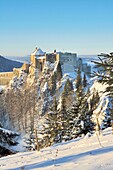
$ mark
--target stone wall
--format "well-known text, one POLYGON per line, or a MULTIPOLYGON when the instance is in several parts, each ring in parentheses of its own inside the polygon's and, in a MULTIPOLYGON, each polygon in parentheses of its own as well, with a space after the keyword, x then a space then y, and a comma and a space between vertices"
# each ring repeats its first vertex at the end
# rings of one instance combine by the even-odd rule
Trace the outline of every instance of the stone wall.
POLYGON ((45 59, 43 58, 41 59, 37 59, 37 67, 39 71, 42 71, 44 67, 45 61, 45 59))
POLYGON ((21 68, 15 68, 14 67, 13 72, 4 72, 0 73, 0 85, 8 85, 10 81, 11 81, 14 76, 17 76, 18 78, 21 69, 22 70, 23 70, 27 73, 29 73, 29 66, 31 65, 24 63, 21 68))
POLYGON ((36 59, 34 55, 31 55, 30 58, 31 65, 32 65, 36 68, 37 67, 37 63, 36 59))
POLYGON ((64 63, 71 65, 76 66, 77 62, 77 54, 75 53, 60 53, 59 56, 59 60, 61 64, 65 64, 64 63))
POLYGON ((3 72, 1 73, 0 74, 0 78, 3 77, 7 77, 12 78, 14 74, 12 73, 14 72, 3 72))
POLYGON ((52 63, 54 63, 56 60, 56 54, 52 53, 54 54, 46 54, 46 61, 48 61, 52 63))
POLYGON ((4 73, 0 73, 0 85, 8 85, 10 81, 11 81, 14 76, 14 73, 12 72, 2 72, 4 73))
POLYGON ((23 70, 27 73, 29 73, 29 70, 30 64, 24 63, 21 68, 23 70))

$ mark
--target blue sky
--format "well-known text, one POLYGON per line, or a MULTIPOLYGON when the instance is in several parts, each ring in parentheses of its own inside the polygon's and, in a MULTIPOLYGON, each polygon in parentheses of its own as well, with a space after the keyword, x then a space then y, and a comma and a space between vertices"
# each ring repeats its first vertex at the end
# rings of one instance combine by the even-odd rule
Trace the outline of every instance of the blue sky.
POLYGON ((36 46, 42 48, 42 50, 49 52, 53 51, 55 49, 58 51, 67 51, 76 52, 79 54, 97 54, 103 52, 109 52, 113 51, 113 0, 0 0, 0 54, 4 56, 21 56, 28 55, 34 50, 36 46))

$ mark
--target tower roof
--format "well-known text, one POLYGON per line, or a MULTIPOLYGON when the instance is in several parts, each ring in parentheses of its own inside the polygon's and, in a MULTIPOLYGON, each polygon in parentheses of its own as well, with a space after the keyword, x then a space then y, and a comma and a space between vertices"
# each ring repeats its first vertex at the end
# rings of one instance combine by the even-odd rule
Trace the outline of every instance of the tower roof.
POLYGON ((45 54, 45 52, 44 52, 39 48, 36 47, 35 51, 31 54, 37 56, 44 56, 45 54))

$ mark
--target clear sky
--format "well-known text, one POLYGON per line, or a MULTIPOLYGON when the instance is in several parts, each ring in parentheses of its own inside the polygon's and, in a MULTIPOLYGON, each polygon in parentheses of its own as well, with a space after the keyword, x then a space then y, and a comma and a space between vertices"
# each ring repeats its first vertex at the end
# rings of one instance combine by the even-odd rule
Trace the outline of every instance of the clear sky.
POLYGON ((4 56, 22 56, 30 54, 34 50, 36 46, 41 48, 43 50, 49 52, 53 51, 55 49, 58 51, 67 51, 76 52, 79 54, 97 54, 103 52, 109 52, 113 51, 113 0, 0 0, 0 54, 4 56))

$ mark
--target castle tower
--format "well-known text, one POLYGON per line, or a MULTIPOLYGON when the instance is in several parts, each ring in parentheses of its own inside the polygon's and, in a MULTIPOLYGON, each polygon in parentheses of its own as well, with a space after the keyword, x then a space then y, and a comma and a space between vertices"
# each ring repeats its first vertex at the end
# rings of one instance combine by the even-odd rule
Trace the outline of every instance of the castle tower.
POLYGON ((36 47, 36 48, 32 54, 31 53, 30 60, 32 65, 36 68, 38 67, 38 60, 43 59, 41 58, 45 58, 45 54, 47 54, 41 50, 41 49, 36 47))

